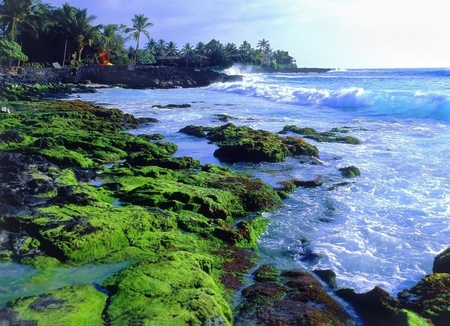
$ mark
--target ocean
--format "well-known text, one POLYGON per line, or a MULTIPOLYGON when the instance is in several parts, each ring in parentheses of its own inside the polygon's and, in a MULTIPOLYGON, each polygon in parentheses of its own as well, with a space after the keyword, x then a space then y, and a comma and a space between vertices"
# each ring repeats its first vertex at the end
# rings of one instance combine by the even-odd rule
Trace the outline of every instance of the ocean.
POLYGON ((188 125, 218 126, 228 122, 277 133, 287 125, 313 128, 319 132, 340 128, 348 129, 347 135, 357 137, 362 143, 357 145, 308 141, 319 148, 320 164, 310 164, 298 157, 292 157, 281 163, 242 163, 226 165, 235 170, 248 172, 274 186, 280 181, 292 179, 310 180, 319 177, 324 181, 324 186, 313 188, 299 188, 285 201, 283 208, 263 215, 271 220, 267 230, 261 237, 259 243, 263 263, 274 264, 284 269, 298 268, 309 271, 317 269, 331 269, 336 272, 338 287, 350 287, 359 292, 365 292, 378 285, 394 296, 403 289, 412 287, 425 275, 431 273, 435 255, 450 245, 450 153, 450 69, 369 69, 339 70, 317 74, 260 74, 233 67, 226 73, 243 75, 243 81, 214 84, 205 88, 160 90, 136 90, 116 88, 101 88, 94 94, 75 94, 70 98, 78 98, 110 108, 119 108, 138 117, 156 117, 160 122, 142 126, 129 132, 137 134, 163 134, 166 140, 178 143, 179 149, 175 156, 191 156, 203 163, 223 164, 212 155, 216 147, 205 140, 179 133, 180 129, 188 125), (342 178, 338 168, 354 165, 360 169, 361 176, 351 179, 342 178), (154 106, 187 103, 192 106, 181 108, 159 108, 154 106), (349 182, 333 189, 332 185, 342 182, 349 182))

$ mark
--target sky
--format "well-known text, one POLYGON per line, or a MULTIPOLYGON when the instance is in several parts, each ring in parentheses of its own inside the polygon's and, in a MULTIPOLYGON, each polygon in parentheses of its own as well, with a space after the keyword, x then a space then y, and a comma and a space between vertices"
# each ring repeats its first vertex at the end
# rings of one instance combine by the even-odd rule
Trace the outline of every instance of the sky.
MULTIPOLYGON (((214 38, 223 44, 234 43, 238 46, 245 40, 256 48, 258 41, 264 39, 268 40, 273 50, 285 50, 296 59, 298 67, 344 68, 415 68, 450 67, 450 20, 448 16, 448 0, 244 0, 68 0, 41 0, 59 8, 67 1, 71 6, 83 9, 87 8, 88 14, 97 16, 94 24, 123 24, 132 27, 131 19, 137 14, 144 14, 153 25, 148 30, 152 38, 175 42, 180 49, 188 42, 194 46, 199 42, 207 43, 214 38)), ((142 35, 141 45, 148 41, 142 35)))

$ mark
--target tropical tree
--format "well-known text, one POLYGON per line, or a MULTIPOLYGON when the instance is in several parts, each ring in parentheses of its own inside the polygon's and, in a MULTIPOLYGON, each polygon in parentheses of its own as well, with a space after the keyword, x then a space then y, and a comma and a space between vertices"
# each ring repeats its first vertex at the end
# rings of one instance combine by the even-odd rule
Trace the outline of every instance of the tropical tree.
POLYGON ((125 43, 128 41, 129 37, 126 32, 127 27, 121 23, 120 25, 114 24, 103 25, 100 31, 96 43, 98 49, 103 52, 109 53, 112 62, 120 64, 127 64, 132 62, 127 58, 127 53, 124 47, 125 43))
POLYGON ((28 57, 24 54, 22 53, 21 48, 19 44, 13 41, 3 40, 0 39, 0 61, 4 61, 12 59, 13 60, 19 60, 24 61, 28 60, 28 57))
POLYGON ((269 40, 265 40, 264 38, 258 42, 257 47, 262 51, 266 53, 269 53, 270 51, 270 45, 269 40))
POLYGON ((37 32, 35 27, 41 20, 37 9, 41 1, 31 0, 4 0, 0 5, 0 24, 4 30, 5 35, 9 41, 17 41, 17 35, 22 31, 27 32, 37 38, 37 32))
POLYGON ((257 50, 253 49, 250 52, 250 56, 251 62, 255 64, 255 65, 259 63, 262 64, 263 58, 263 51, 258 49, 257 50))
POLYGON ((148 30, 146 29, 154 25, 152 24, 154 23, 148 22, 148 18, 146 17, 142 14, 139 14, 134 16, 132 20, 133 26, 127 30, 132 33, 133 38, 136 42, 135 56, 134 60, 136 63, 137 55, 139 48, 140 38, 141 34, 143 34, 148 38, 146 39, 150 39, 150 34, 148 30))
POLYGON ((56 10, 55 15, 58 20, 59 25, 77 45, 76 57, 78 61, 81 61, 82 53, 86 45, 91 45, 94 40, 98 37, 99 30, 103 25, 92 25, 93 21, 97 18, 96 16, 87 14, 87 8, 83 9, 72 7, 69 3, 65 3, 60 9, 56 10))
POLYGON ((186 60, 186 68, 188 67, 189 61, 189 57, 194 53, 194 49, 192 45, 190 43, 186 43, 181 50, 182 54, 186 60))
POLYGON ((145 45, 144 50, 148 51, 154 55, 156 55, 158 51, 158 45, 156 41, 152 38, 150 38, 148 42, 145 45))
POLYGON ((167 45, 166 50, 168 51, 168 55, 174 56, 178 55, 178 49, 177 44, 172 41, 170 41, 167 45))
POLYGON ((218 41, 214 39, 213 39, 205 45, 205 51, 208 56, 209 56, 211 63, 212 66, 221 65, 223 62, 223 54, 224 56, 223 49, 223 45, 218 41))
POLYGON ((202 66, 203 58, 206 52, 206 47, 204 43, 199 41, 195 47, 195 53, 196 57, 200 59, 200 66, 202 66))

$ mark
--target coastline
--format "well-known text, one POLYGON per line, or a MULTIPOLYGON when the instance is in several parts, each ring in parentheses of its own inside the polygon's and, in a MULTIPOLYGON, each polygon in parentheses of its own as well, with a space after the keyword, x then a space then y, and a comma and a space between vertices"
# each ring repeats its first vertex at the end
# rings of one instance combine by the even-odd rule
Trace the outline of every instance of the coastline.
MULTIPOLYGON (((300 273, 287 273, 287 271, 280 272, 267 267, 265 267, 261 270, 255 274, 255 279, 260 281, 256 281, 254 286, 249 290, 246 291, 247 294, 246 299, 256 299, 260 300, 262 298, 258 296, 262 294, 261 290, 262 291, 266 291, 272 287, 274 282, 275 283, 281 286, 275 291, 272 293, 277 294, 273 297, 282 294, 285 298, 288 293, 289 295, 292 288, 287 285, 289 281, 291 285, 293 281, 294 282, 298 282, 304 275, 300 273), (289 288, 289 291, 286 290, 286 287, 289 288)), ((384 307, 384 310, 380 308, 381 309, 379 318, 382 315, 381 312, 385 314, 389 313, 388 316, 392 319, 399 318, 399 319, 408 317, 409 315, 406 313, 402 313, 398 308, 391 300, 381 289, 377 289, 371 298, 372 300, 374 296, 378 298, 376 302, 371 301, 369 304, 366 301, 366 306, 363 307, 363 311, 369 308, 373 308, 376 303, 382 302, 382 299, 389 303, 387 307, 384 307)), ((361 301, 362 297, 355 294, 350 291, 345 292, 346 291, 341 291, 341 295, 344 292, 344 296, 347 295, 347 299, 350 301, 354 298, 354 302, 361 301)), ((205 258, 194 256, 196 257, 192 257, 188 255, 189 257, 183 257, 183 259, 191 260, 191 258, 198 262, 205 258)), ((236 236, 231 233, 224 232, 224 233, 217 231, 223 237, 230 237, 232 238, 236 236)), ((253 311, 250 309, 257 309, 257 306, 252 308, 248 305, 244 308, 250 311, 253 311)), ((225 316, 230 313, 226 311, 228 309, 224 307, 225 311, 222 311, 223 316, 225 316)), ((193 249, 185 247, 184 251, 188 252, 193 251, 193 249)), ((170 259, 177 260, 178 254, 174 256, 170 256, 170 259)), ((175 246, 182 247, 184 243, 176 243, 175 246)), ((89 166, 89 162, 80 163, 78 164, 89 166)), ((174 245, 171 240, 166 239, 170 245, 174 245)), ((243 226, 243 230, 248 231, 248 226, 243 226)), ((217 248, 218 251, 223 253, 223 248, 217 248)), ((263 227, 257 226, 257 230, 263 230, 263 227)), ((151 265, 145 265, 146 267, 151 266, 155 267, 156 266, 149 263, 151 265)), ((241 275, 245 275, 248 272, 244 271, 241 275)), ((115 112, 116 114, 120 116, 120 112, 115 112)), ((183 166, 183 168, 189 168, 189 164, 188 166, 183 166)), ((150 165, 154 164, 156 163, 152 161, 150 165)), ((189 220, 188 220, 183 223, 189 223, 189 220)), ((221 169, 220 173, 225 173, 221 169)), ((193 217, 197 219, 197 215, 193 217)), ((219 304, 223 306, 223 302, 219 304)), ((102 111, 102 114, 107 114, 102 111)), ((151 174, 154 175, 154 170, 151 174)), ((251 235, 250 238, 251 238, 255 235, 251 235)), ((72 107, 70 111, 74 110, 72 107)), ((209 271, 211 269, 205 268, 209 271)), ((104 299, 101 297, 100 301, 104 299)), ((194 261, 191 262, 195 265, 194 261)), ((139 123, 138 121, 133 123, 139 123)), ((191 228, 195 228, 192 225, 191 228)), ((118 280, 121 282, 124 280, 118 280)), ((165 150, 168 151, 167 147, 165 150)), ((401 325, 400 323, 396 325, 401 325)), ((170 164, 174 164, 173 162, 170 164)), ((315 284, 312 285, 316 286, 315 284)), ((206 263, 209 264, 209 262, 206 263)), ((229 272, 232 273, 232 271, 229 272)), ((264 299, 267 300, 267 298, 264 299)))

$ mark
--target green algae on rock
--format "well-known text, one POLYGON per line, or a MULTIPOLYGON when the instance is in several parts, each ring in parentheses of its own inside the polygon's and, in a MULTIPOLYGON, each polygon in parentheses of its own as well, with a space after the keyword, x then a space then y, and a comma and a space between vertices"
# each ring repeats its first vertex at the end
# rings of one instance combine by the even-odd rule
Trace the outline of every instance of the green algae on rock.
POLYGON ((139 321, 161 325, 207 325, 211 324, 231 325, 233 319, 230 305, 223 299, 222 290, 212 276, 212 262, 207 256, 180 251, 165 255, 161 255, 141 261, 127 268, 104 282, 103 286, 107 287, 112 293, 106 312, 107 321, 109 325, 130 325, 139 321))
POLYGON ((435 273, 426 276, 410 289, 404 290, 398 294, 398 299, 402 307, 411 311, 412 311, 425 318, 430 319, 435 326, 441 326, 448 325, 448 321, 450 320, 450 307, 449 303, 450 289, 450 274, 444 273, 435 273))
MULTIPOLYGON (((257 240, 269 221, 258 214, 282 206, 281 198, 273 188, 250 175, 234 172, 230 169, 210 164, 202 166, 191 158, 173 158, 172 154, 178 149, 175 144, 161 141, 161 137, 131 135, 123 132, 147 121, 125 114, 115 109, 109 110, 77 101, 10 103, 12 110, 0 123, 0 147, 9 171, 15 171, 8 182, 16 191, 4 190, 0 203, 4 209, 0 218, 0 226, 12 234, 20 234, 21 248, 10 256, 26 264, 40 268, 47 263, 57 269, 61 262, 71 266, 129 261, 134 264, 104 283, 112 292, 106 313, 109 323, 120 325, 125 321, 144 320, 150 322, 157 321, 172 325, 212 323, 230 325, 233 319, 229 301, 232 296, 220 283, 224 273, 220 268, 230 256, 222 257, 218 252, 250 250, 257 248, 257 240), (129 293, 139 309, 130 309, 128 297, 129 293), (145 294, 132 292, 141 287, 145 294), (133 278, 122 277, 132 272, 133 278), (104 165, 109 162, 113 163, 112 168, 104 165), (176 315, 169 312, 176 307, 176 315)), ((10 307, 22 316, 37 319, 21 300, 10 307)), ((42 294, 63 304, 56 291, 42 294)), ((36 277, 34 281, 45 281, 46 277, 36 277)))
POLYGON ((102 314, 107 300, 107 295, 97 290, 92 285, 74 285, 55 290, 41 295, 24 298, 20 298, 12 301, 9 305, 14 311, 18 313, 23 321, 27 321, 39 326, 54 325, 86 325, 99 326, 104 325, 102 314))
POLYGON ((188 126, 180 130, 180 132, 199 137, 205 137, 211 142, 215 144, 219 147, 213 154, 223 162, 234 163, 243 161, 256 163, 261 162, 283 162, 288 156, 297 155, 305 155, 319 157, 318 149, 314 146, 309 144, 299 137, 288 137, 284 138, 264 130, 255 130, 249 127, 243 126, 237 126, 229 122, 228 124, 217 127, 206 127, 188 126))
POLYGON ((305 138, 312 139, 318 142, 334 142, 350 144, 359 144, 362 142, 355 137, 351 136, 343 136, 339 133, 347 133, 349 129, 345 128, 334 128, 330 131, 318 133, 315 129, 308 127, 303 128, 293 125, 287 125, 278 133, 285 134, 289 132, 303 135, 305 138))

